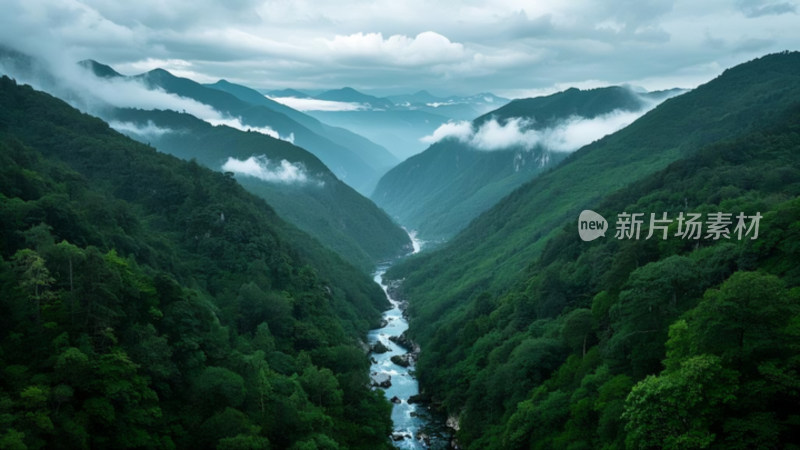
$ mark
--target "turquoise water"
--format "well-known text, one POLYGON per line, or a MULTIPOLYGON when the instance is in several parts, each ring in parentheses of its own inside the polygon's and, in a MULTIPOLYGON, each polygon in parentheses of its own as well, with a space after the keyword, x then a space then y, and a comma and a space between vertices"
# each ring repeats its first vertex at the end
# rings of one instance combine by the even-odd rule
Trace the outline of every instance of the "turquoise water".
MULTIPOLYGON (((427 405, 417 403, 409 405, 408 400, 411 396, 419 394, 419 385, 413 374, 414 363, 408 369, 391 362, 391 356, 406 354, 407 350, 388 339, 393 336, 399 336, 408 329, 408 323, 404 317, 399 302, 392 297, 383 281, 382 277, 388 266, 378 268, 374 278, 376 283, 380 284, 391 304, 391 308, 383 313, 383 317, 386 322, 384 327, 370 331, 367 336, 370 347, 380 340, 390 351, 380 354, 370 353, 373 362, 370 368, 370 374, 385 374, 391 376, 391 386, 384 390, 387 399, 398 398, 400 403, 394 403, 392 414, 394 435, 403 439, 394 441, 396 447, 406 449, 421 449, 425 448, 442 449, 449 448, 450 433, 445 424, 445 419, 431 412, 427 405)), ((415 253, 420 250, 420 243, 412 236, 415 253)))

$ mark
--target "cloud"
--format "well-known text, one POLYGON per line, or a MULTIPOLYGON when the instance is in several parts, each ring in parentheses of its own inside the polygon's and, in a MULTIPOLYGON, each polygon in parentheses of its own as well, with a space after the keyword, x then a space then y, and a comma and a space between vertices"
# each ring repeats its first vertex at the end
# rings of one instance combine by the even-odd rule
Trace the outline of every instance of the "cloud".
POLYGON ((441 34, 431 31, 427 31, 418 34, 413 38, 405 35, 397 34, 384 38, 382 33, 357 33, 345 36, 337 35, 331 40, 324 41, 328 49, 334 57, 357 61, 373 61, 378 60, 390 65, 405 66, 438 65, 450 62, 461 61, 469 56, 462 44, 452 42, 441 34))
POLYGON ((291 184, 304 184, 309 182, 310 178, 304 166, 300 163, 293 163, 283 159, 280 163, 276 164, 269 160, 264 154, 260 156, 252 156, 245 160, 241 160, 231 157, 222 165, 222 171, 231 172, 237 174, 257 178, 261 180, 274 183, 291 184))
POLYGON ((420 138, 420 141, 431 144, 447 138, 454 138, 464 142, 468 142, 473 133, 472 123, 468 121, 460 121, 456 122, 450 121, 441 125, 431 135, 420 138))
POLYGON ((68 63, 91 57, 125 70, 156 65, 201 82, 222 79, 260 89, 328 89, 350 86, 379 96, 433 89, 447 95, 491 91, 508 97, 521 90, 547 90, 559 83, 578 84, 589 77, 612 84, 649 82, 648 88, 692 87, 716 77, 722 69, 770 52, 800 48, 800 34, 796 33, 798 0, 747 0, 700 2, 645 0, 554 2, 532 2, 523 0, 430 2, 422 0, 327 1, 298 0, 288 1, 248 0, 227 1, 195 0, 116 2, 105 0, 12 0, 4 2, 0 23, 0 42, 14 45, 26 52, 43 51, 68 63), (731 46, 741 40, 760 45, 731 46), (714 46, 708 42, 732 43, 714 46))
POLYGON ((358 103, 323 100, 308 98, 284 97, 268 97, 270 99, 300 111, 355 111, 368 109, 368 106, 358 103))
MULTIPOLYGON (((21 82, 50 93, 65 100, 73 106, 85 112, 104 117, 109 108, 133 108, 147 110, 171 110, 190 114, 215 126, 223 125, 243 131, 253 131, 278 139, 294 143, 294 133, 284 136, 268 126, 251 126, 243 123, 241 117, 234 117, 218 111, 209 105, 146 85, 141 79, 127 77, 105 78, 98 77, 90 70, 82 66, 72 63, 67 64, 56 72, 51 72, 52 61, 36 60, 31 68, 23 64, 4 63, 0 59, 0 73, 7 73, 21 82)), ((115 122, 112 126, 120 131, 145 135, 156 135, 158 128, 154 126, 142 128, 132 123, 115 122)))
POLYGON ((152 137, 159 137, 165 134, 176 132, 169 128, 164 128, 156 126, 150 119, 145 125, 132 122, 114 121, 109 121, 109 125, 114 129, 124 134, 132 134, 145 137, 151 136, 152 137))
POLYGON ((255 132, 269 136, 275 139, 278 139, 293 143, 295 138, 293 133, 291 133, 287 136, 280 136, 278 132, 267 126, 257 127, 244 124, 240 117, 235 118, 228 116, 221 117, 206 118, 202 119, 214 126, 226 126, 237 129, 241 131, 251 132, 255 132))
POLYGON ((572 152, 605 136, 613 133, 627 126, 646 113, 647 109, 633 112, 618 110, 591 119, 578 116, 571 117, 552 128, 545 129, 541 134, 541 143, 547 149, 560 152, 572 152))
POLYGON ((797 6, 791 2, 784 2, 765 0, 737 0, 736 4, 745 16, 749 18, 754 18, 771 15, 779 15, 797 12, 797 6))
POLYGON ((572 152, 605 136, 613 133, 625 127, 646 113, 650 108, 637 111, 616 110, 593 118, 571 116, 551 127, 536 129, 530 119, 515 117, 506 120, 502 123, 493 118, 481 124, 477 129, 469 122, 451 122, 441 125, 432 135, 421 138, 423 142, 432 143, 447 139, 455 139, 477 150, 491 151, 521 148, 528 150, 538 146, 550 151, 563 152, 572 152))

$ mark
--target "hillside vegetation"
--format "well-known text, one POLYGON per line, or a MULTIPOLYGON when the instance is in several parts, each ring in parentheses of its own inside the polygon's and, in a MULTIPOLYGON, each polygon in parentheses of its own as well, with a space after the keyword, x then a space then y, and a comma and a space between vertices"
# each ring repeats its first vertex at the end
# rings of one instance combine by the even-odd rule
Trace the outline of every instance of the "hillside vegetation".
POLYGON ((800 272, 797 268, 800 208, 800 53, 770 55, 726 71, 718 79, 665 103, 629 127, 575 153, 559 167, 519 189, 474 222, 447 247, 396 266, 389 275, 403 280, 402 291, 410 303, 411 335, 423 348, 417 371, 422 387, 432 400, 460 420, 459 442, 466 448, 796 448, 800 377, 800 272), (675 221, 670 226, 667 239, 648 236, 647 220, 640 239, 615 239, 613 229, 616 216, 626 211, 676 218, 680 213, 761 215, 759 235, 738 239, 731 224, 731 238, 681 239, 675 221), (612 230, 596 241, 582 242, 577 233, 577 213, 589 207, 609 219, 612 230))
POLYGON ((569 154, 565 151, 551 148, 544 137, 549 131, 578 120, 590 121, 604 115, 639 111, 651 105, 654 100, 623 87, 616 86, 587 90, 570 89, 547 96, 517 100, 477 118, 471 122, 473 138, 479 135, 492 135, 495 139, 512 141, 497 148, 482 148, 481 145, 492 143, 455 136, 444 137, 423 152, 408 159, 391 170, 381 178, 371 198, 407 228, 417 231, 420 237, 427 240, 442 241, 450 239, 467 226, 470 222, 514 190, 560 162, 569 154), (534 143, 537 136, 543 141, 534 143))
POLYGON ((0 79, 0 430, 1 448, 388 448, 390 404, 379 393, 367 389, 369 364, 360 342, 367 329, 375 326, 387 299, 373 281, 282 219, 262 200, 247 192, 231 177, 170 156, 120 135, 100 120, 78 112, 62 102, 5 78, 0 79))

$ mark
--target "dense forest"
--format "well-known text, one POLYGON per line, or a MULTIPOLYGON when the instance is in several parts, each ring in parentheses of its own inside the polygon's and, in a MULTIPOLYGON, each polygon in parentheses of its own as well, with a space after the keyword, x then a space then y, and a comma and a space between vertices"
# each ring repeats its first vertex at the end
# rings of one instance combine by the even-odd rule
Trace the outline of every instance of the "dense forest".
POLYGON ((387 214, 338 178, 314 155, 288 142, 255 132, 246 132, 224 126, 213 126, 193 116, 172 111, 129 109, 118 109, 108 115, 113 120, 142 127, 153 126, 169 132, 151 135, 130 136, 154 146, 160 151, 188 160, 192 159, 212 169, 221 170, 228 157, 244 161, 249 158, 263 156, 274 162, 285 160, 308 173, 309 182, 293 184, 269 181, 246 175, 236 175, 237 181, 249 191, 266 200, 282 218, 302 229, 366 273, 372 271, 376 263, 392 259, 409 250, 410 241, 405 231, 392 221, 387 214))
MULTIPOLYGON (((390 214, 425 240, 444 241, 453 237, 474 219, 517 188, 562 161, 569 153, 558 151, 541 142, 529 148, 522 142, 510 142, 503 148, 483 149, 473 142, 450 136, 442 139, 420 153, 409 158, 396 166, 381 178, 371 198, 390 214)), ((516 100, 478 117, 470 123, 474 133, 514 129, 523 135, 541 133, 570 121, 592 119, 606 114, 641 111, 665 93, 638 94, 625 87, 613 86, 588 90, 570 89, 547 96, 516 100)))
POLYGON ((469 449, 548 448, 590 449, 603 448, 800 448, 796 431, 800 424, 800 248, 800 136, 799 53, 772 55, 735 68, 697 90, 671 100, 621 132, 577 152, 556 169, 510 195, 476 221, 447 247, 396 266, 389 274, 403 280, 402 289, 410 303, 411 335, 423 347, 416 375, 429 398, 459 420, 458 441, 469 449), (649 224, 645 222, 640 239, 615 239, 614 220, 622 212, 677 216, 682 212, 706 215, 718 212, 762 216, 757 239, 732 237, 688 239, 677 236, 677 221, 670 225, 667 238, 646 238, 649 224), (591 208, 607 218, 613 230, 594 242, 580 240, 576 220, 582 208, 591 208), (565 185, 578 179, 594 184, 567 191, 565 185), (611 160, 619 144, 639 141, 639 149, 633 144, 611 160), (526 221, 553 226, 538 230, 519 225, 526 221), (574 172, 594 163, 594 171, 574 172))
POLYGON ((368 390, 368 362, 361 340, 368 328, 375 326, 387 299, 370 278, 280 218, 264 201, 243 190, 232 177, 162 153, 119 134, 102 121, 79 112, 60 101, 3 77, 0 81, 0 413, 0 448, 295 448, 388 448, 390 403, 377 391, 368 390))

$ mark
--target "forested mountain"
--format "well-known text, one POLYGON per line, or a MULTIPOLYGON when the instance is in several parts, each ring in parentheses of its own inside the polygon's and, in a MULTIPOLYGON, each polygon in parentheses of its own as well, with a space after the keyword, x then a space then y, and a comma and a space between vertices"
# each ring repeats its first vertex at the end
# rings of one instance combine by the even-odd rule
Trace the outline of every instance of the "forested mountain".
POLYGON ((341 89, 328 90, 313 97, 322 100, 353 103, 361 104, 370 109, 384 110, 393 109, 394 103, 390 100, 385 98, 381 98, 360 92, 350 87, 339 88, 341 89))
MULTIPOLYGON (((284 108, 265 102, 255 104, 251 98, 243 100, 233 93, 218 88, 223 86, 208 87, 186 78, 178 77, 163 69, 155 69, 133 77, 144 82, 150 87, 200 102, 213 108, 220 113, 241 121, 245 126, 258 127, 268 127, 283 137, 291 138, 295 144, 308 150, 319 158, 341 179, 363 193, 368 193, 382 173, 394 162, 394 158, 383 148, 363 138, 336 128, 324 126, 315 120, 304 119, 302 124, 297 121, 299 111, 290 118, 284 108)), ((106 76, 110 67, 91 61, 87 61, 83 64, 92 69, 98 76, 106 76)), ((237 94, 242 95, 242 90, 236 90, 237 94)))
POLYGON ((719 78, 666 102, 626 128, 574 153, 560 166, 515 191, 475 221, 446 247, 395 266, 388 275, 403 280, 402 291, 410 303, 411 335, 423 348, 417 372, 424 390, 449 413, 460 418, 459 442, 466 448, 796 448, 800 378, 800 277, 797 247, 800 199, 800 52, 769 55, 725 71, 719 78), (718 212, 731 213, 730 235, 714 238, 711 232, 695 238, 679 236, 679 213, 698 213, 705 219, 718 212), (672 218, 665 239, 660 228, 648 239, 650 220, 644 222, 640 238, 615 238, 613 222, 624 212, 672 218), (605 238, 585 243, 578 237, 578 214, 591 208, 610 220, 605 238), (752 227, 737 237, 735 217, 741 213, 750 219, 761 216, 757 237, 752 227))
POLYGON ((562 160, 567 154, 564 149, 553 148, 562 144, 556 139, 547 136, 557 133, 552 131, 562 127, 564 138, 568 138, 570 123, 587 122, 608 114, 622 114, 640 110, 652 104, 650 99, 623 87, 610 87, 583 91, 574 88, 547 96, 513 101, 502 107, 475 119, 465 132, 468 136, 462 134, 443 138, 423 152, 408 159, 383 176, 371 198, 392 216, 409 228, 417 231, 424 240, 445 240, 455 235, 473 219, 518 187, 562 160))
POLYGON ((410 251, 410 241, 407 234, 372 202, 341 181, 315 156, 292 144, 257 132, 245 132, 225 126, 213 126, 190 115, 167 111, 152 111, 124 109, 111 113, 117 127, 123 126, 131 136, 155 146, 159 150, 188 160, 193 159, 211 169, 234 172, 239 182, 248 190, 265 199, 282 217, 310 234, 365 272, 373 271, 376 263, 394 258, 410 251))
POLYGON ((277 216, 265 202, 241 188, 230 176, 166 155, 123 136, 98 119, 85 115, 56 99, 3 77, 0 81, 0 372, 0 448, 389 448, 389 403, 377 392, 368 390, 368 362, 360 343, 367 329, 375 325, 387 299, 369 278, 277 216))
POLYGON ((403 95, 395 95, 386 97, 397 105, 407 108, 434 113, 458 120, 471 120, 487 112, 496 109, 510 100, 490 93, 482 93, 466 96, 459 96, 437 97, 424 90, 413 94, 403 95))
MULTIPOLYGON (((22 54, 14 54, 3 61, 16 65, 27 63, 28 68, 6 68, 9 72, 42 85, 42 89, 71 100, 75 105, 90 112, 95 112, 111 122, 113 127, 138 140, 155 146, 158 150, 176 155, 184 159, 194 159, 213 170, 221 170, 226 163, 241 166, 229 170, 237 175, 246 188, 267 200, 281 216, 299 227, 364 271, 371 272, 375 264, 408 252, 410 241, 406 233, 375 205, 338 179, 319 159, 304 149, 276 137, 278 133, 270 128, 253 127, 254 132, 240 130, 242 124, 230 124, 236 129, 223 125, 213 126, 189 114, 157 109, 131 110, 125 106, 136 101, 126 98, 112 106, 92 96, 92 89, 107 90, 111 87, 123 92, 130 87, 130 80, 107 66, 88 59, 79 63, 94 74, 111 81, 84 80, 86 87, 69 80, 71 75, 50 73, 41 62, 22 54), (52 80, 42 82, 46 77, 52 80)), ((173 82, 177 84, 176 90, 223 108, 232 108, 246 100, 255 108, 274 108, 280 118, 302 122, 317 131, 327 132, 363 149, 376 145, 352 133, 322 124, 317 120, 272 101, 245 87, 223 82, 216 83, 217 89, 208 88, 188 80, 175 78, 173 82)), ((177 106, 167 102, 164 106, 179 110, 177 106)), ((152 95, 148 90, 137 94, 143 96, 152 95)), ((80 71, 82 77, 92 76, 80 71)))
POLYGON ((351 107, 338 110, 310 110, 309 114, 327 123, 346 128, 381 144, 399 158, 404 159, 418 153, 428 146, 419 139, 431 134, 441 125, 455 119, 460 120, 472 119, 509 101, 488 93, 464 97, 454 96, 443 98, 435 97, 426 92, 388 97, 378 97, 363 93, 351 88, 343 88, 324 92, 313 96, 301 92, 289 90, 273 91, 268 94, 276 98, 282 97, 309 98, 347 104, 351 107))
POLYGON ((346 129, 327 125, 306 114, 274 101, 248 87, 235 84, 223 80, 206 86, 227 92, 248 103, 267 107, 283 114, 316 133, 323 136, 327 136, 332 140, 348 148, 356 149, 361 158, 381 173, 397 164, 399 160, 384 148, 365 138, 346 129))

